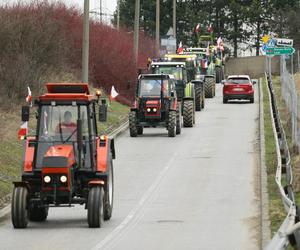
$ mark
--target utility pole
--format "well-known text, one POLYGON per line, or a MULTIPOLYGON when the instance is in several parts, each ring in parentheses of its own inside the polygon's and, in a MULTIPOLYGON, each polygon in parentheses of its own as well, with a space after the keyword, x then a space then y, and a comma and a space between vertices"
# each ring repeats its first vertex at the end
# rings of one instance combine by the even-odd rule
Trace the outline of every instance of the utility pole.
POLYGON ((173 33, 175 39, 176 37, 176 0, 173 0, 173 29, 174 35, 173 33))
POLYGON ((121 29, 120 28, 120 0, 117 0, 117 30, 121 29))
POLYGON ((103 15, 102 9, 103 11, 102 4, 102 0, 100 0, 100 21, 102 24, 102 13, 103 15))
POLYGON ((84 0, 84 9, 83 28, 83 33, 82 52, 82 82, 87 83, 88 83, 89 67, 89 0, 84 0))
POLYGON ((160 43, 160 0, 156 0, 156 49, 159 53, 160 43))
POLYGON ((138 60, 138 56, 139 38, 139 27, 140 9, 140 0, 135 0, 135 13, 134 30, 134 53, 136 64, 138 60))

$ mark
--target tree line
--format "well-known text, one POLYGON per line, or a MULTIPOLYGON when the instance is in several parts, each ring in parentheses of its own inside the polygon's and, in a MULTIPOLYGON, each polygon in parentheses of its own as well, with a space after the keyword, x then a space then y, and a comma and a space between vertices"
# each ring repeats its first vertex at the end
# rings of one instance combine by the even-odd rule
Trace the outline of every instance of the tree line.
MULTIPOLYGON (((248 49, 252 50, 256 50, 256 55, 259 55, 260 40, 262 35, 272 32, 280 37, 294 38, 296 47, 300 48, 300 21, 298 17, 300 13, 300 0, 230 0, 226 1, 220 0, 177 0, 177 28, 176 32, 177 36, 177 42, 181 41, 187 45, 193 45, 194 28, 199 23, 203 29, 212 24, 216 36, 221 36, 233 49, 233 55, 236 57, 238 53, 239 44, 244 43, 248 45, 248 49)), ((153 38, 155 35, 155 12, 156 0, 141 0, 141 7, 140 26, 143 31, 153 38)), ((120 25, 129 29, 133 28, 134 20, 134 10, 135 0, 120 0, 120 25)), ((161 19, 160 36, 166 35, 167 31, 172 25, 172 0, 160 0, 160 17, 161 19)), ((116 23, 116 14, 114 20, 116 23)))

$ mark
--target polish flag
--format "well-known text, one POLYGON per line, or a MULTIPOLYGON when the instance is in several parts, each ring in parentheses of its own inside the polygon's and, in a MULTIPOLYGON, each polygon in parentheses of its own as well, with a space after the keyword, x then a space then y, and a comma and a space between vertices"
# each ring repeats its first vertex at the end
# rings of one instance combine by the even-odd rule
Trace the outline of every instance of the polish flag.
POLYGON ((208 44, 206 51, 206 55, 209 56, 210 54, 210 44, 208 44))
POLYGON ((208 28, 208 32, 211 33, 213 32, 213 28, 211 23, 208 28))
POLYGON ((110 100, 114 100, 119 94, 116 90, 114 86, 112 86, 110 96, 110 100))
POLYGON ((28 88, 28 94, 26 98, 26 102, 28 103, 32 103, 32 93, 30 88, 28 85, 27 90, 28 88))
POLYGON ((18 139, 21 140, 25 139, 25 138, 28 133, 28 122, 24 122, 21 126, 18 132, 18 139))
POLYGON ((183 49, 182 42, 180 42, 179 45, 177 52, 179 54, 183 54, 183 49))
POLYGON ((200 32, 200 25, 199 22, 195 28, 195 32, 198 33, 200 32))
POLYGON ((224 51, 224 47, 222 38, 220 36, 217 40, 217 48, 223 51, 224 51))

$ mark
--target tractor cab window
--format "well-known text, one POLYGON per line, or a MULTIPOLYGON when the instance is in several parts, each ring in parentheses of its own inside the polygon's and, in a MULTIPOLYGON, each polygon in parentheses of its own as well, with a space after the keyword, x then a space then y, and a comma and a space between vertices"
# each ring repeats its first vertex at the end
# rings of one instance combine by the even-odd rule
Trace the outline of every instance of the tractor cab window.
POLYGON ((155 68, 155 72, 153 73, 158 74, 167 74, 172 75, 174 76, 176 80, 178 80, 182 81, 183 79, 183 69, 181 67, 169 66, 170 67, 164 66, 166 67, 159 67, 155 68))
POLYGON ((143 79, 140 81, 140 85, 139 94, 141 97, 148 96, 160 96, 161 94, 161 79, 143 79))
POLYGON ((77 150, 77 121, 80 113, 80 118, 82 121, 82 128, 83 144, 89 140, 89 132, 88 119, 87 106, 81 106, 61 105, 53 106, 49 105, 45 105, 40 108, 38 143, 36 165, 37 168, 41 168, 44 155, 48 151, 51 146, 57 145, 70 144, 74 146, 75 154, 77 150))

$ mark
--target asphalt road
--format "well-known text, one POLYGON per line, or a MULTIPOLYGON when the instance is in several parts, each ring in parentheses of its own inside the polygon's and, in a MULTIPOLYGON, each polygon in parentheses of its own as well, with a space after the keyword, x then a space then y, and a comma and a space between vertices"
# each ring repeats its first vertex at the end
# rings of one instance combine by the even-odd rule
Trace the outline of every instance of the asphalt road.
POLYGON ((145 134, 137 138, 130 138, 127 132, 116 140, 117 158, 114 164, 115 170, 115 200, 112 220, 105 223, 102 229, 89 229, 86 220, 86 211, 81 205, 74 208, 58 208, 50 210, 47 222, 41 223, 30 223, 28 229, 14 230, 9 220, 0 223, 0 249, 49 249, 53 250, 68 249, 182 249, 258 249, 260 240, 259 183, 258 179, 259 173, 257 148, 258 130, 258 97, 254 104, 240 103, 222 104, 221 86, 217 86, 217 96, 213 99, 207 99, 205 111, 197 112, 196 127, 183 129, 181 135, 174 138, 168 138, 165 129, 145 129, 145 134))

